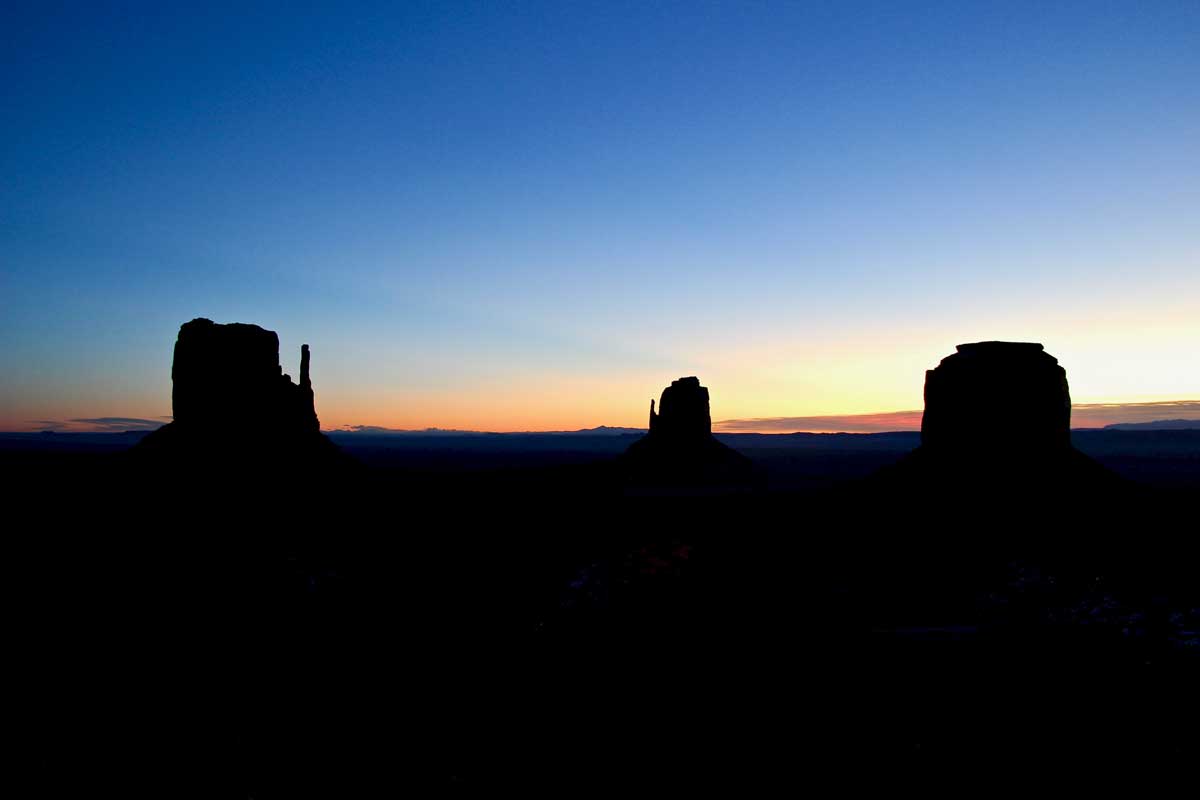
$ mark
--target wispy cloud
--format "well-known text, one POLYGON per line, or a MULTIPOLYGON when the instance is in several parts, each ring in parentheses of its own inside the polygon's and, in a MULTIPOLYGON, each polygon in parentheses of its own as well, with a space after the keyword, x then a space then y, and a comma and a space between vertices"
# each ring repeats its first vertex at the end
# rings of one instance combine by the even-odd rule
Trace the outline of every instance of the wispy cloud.
POLYGON ((29 420, 28 424, 42 430, 62 430, 69 429, 70 423, 59 420, 29 420))
POLYGON ((1200 400, 1183 400, 1143 403, 1107 403, 1077 404, 1073 406, 1072 419, 1072 427, 1081 428, 1102 427, 1109 424, 1147 422, 1159 420, 1190 419, 1200 420, 1200 400))
MULTIPOLYGON (((833 432, 868 433, 891 431, 920 430, 922 410, 879 413, 873 414, 735 419, 714 422, 714 430, 727 433, 742 432, 777 433, 802 432, 828 433, 833 432)), ((1098 403, 1073 405, 1072 428, 1097 428, 1116 423, 1143 422, 1170 419, 1200 419, 1200 401, 1186 400, 1142 403, 1098 403)))
POLYGON ((344 425, 335 429, 326 429, 326 432, 374 434, 445 434, 472 433, 479 433, 479 431, 465 431, 454 429, 442 429, 433 427, 422 429, 407 429, 365 425, 344 425))
POLYGON ((101 417, 99 418, 77 418, 69 421, 73 423, 88 425, 99 431, 152 430, 162 426, 162 421, 138 418, 118 417, 101 417))
POLYGON ((149 431, 161 427, 170 417, 151 419, 127 417, 99 417, 95 418, 74 418, 63 420, 29 420, 28 425, 39 430, 51 430, 65 432, 106 432, 149 431))
POLYGON ((726 420, 714 422, 714 429, 724 433, 747 432, 772 433, 807 432, 821 433, 834 432, 869 433, 892 431, 920 430, 922 411, 916 410, 869 414, 798 417, 757 418, 726 420))

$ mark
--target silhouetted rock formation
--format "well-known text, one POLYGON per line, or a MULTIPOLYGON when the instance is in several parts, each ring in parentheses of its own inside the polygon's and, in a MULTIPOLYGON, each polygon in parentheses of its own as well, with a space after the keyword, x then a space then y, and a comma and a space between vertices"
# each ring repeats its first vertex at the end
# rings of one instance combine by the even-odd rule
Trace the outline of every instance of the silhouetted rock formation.
POLYGON ((652 399, 649 433, 658 433, 665 437, 686 439, 711 435, 711 422, 708 389, 700 385, 698 378, 694 377, 679 378, 663 391, 657 414, 653 403, 652 399))
POLYGON ((172 370, 173 422, 146 437, 136 450, 143 454, 155 453, 191 457, 212 456, 235 449, 262 457, 294 458, 336 452, 336 447, 320 432, 310 374, 310 352, 307 343, 301 347, 300 382, 297 386, 280 366, 278 334, 249 323, 218 324, 200 317, 181 326, 175 346, 172 370))
POLYGON ((943 359, 937 368, 927 371, 924 391, 925 407, 922 423, 922 443, 924 447, 968 456, 973 453, 1052 451, 1070 447, 1070 423, 1071 403, 1065 371, 1041 344, 991 341, 958 345, 956 353, 943 359))
POLYGON ((186 323, 181 327, 175 347, 172 371, 174 421, 180 425, 227 429, 251 425, 298 432, 319 430, 309 372, 308 344, 302 345, 300 385, 292 383, 290 376, 281 371, 278 334, 255 325, 236 323, 222 325, 202 318, 186 323))
POLYGON ((621 459, 626 475, 633 484, 657 486, 680 486, 744 485, 750 481, 752 469, 749 459, 718 441, 712 436, 708 391, 695 376, 680 378, 664 389, 656 411, 653 399, 651 403, 648 434, 630 446, 621 459))
POLYGON ((1071 403, 1065 369, 1037 343, 989 341, 958 345, 957 352, 943 359, 935 369, 927 371, 920 446, 891 473, 907 480, 924 482, 929 491, 941 491, 948 487, 976 495, 1018 483, 1054 491, 1116 480, 1111 473, 1072 447, 1070 435, 1071 403))

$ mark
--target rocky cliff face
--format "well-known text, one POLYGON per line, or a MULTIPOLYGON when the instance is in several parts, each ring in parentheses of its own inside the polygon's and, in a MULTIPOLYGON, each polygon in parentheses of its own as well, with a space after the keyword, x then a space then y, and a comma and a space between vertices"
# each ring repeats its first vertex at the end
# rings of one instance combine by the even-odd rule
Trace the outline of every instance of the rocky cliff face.
POLYGON ((627 477, 634 484, 684 487, 723 484, 734 486, 746 484, 751 479, 751 466, 748 459, 712 437, 708 388, 701 385, 697 376, 676 379, 662 393, 657 409, 652 399, 648 434, 630 446, 622 458, 627 477))

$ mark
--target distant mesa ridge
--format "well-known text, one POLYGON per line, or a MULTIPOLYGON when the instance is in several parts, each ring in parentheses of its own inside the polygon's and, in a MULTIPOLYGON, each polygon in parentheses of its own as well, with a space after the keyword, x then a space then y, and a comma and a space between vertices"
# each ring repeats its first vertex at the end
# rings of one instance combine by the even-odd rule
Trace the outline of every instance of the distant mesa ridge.
POLYGON ((1104 426, 1103 430, 1148 431, 1168 431, 1200 429, 1200 419, 1166 419, 1141 422, 1114 423, 1104 426))

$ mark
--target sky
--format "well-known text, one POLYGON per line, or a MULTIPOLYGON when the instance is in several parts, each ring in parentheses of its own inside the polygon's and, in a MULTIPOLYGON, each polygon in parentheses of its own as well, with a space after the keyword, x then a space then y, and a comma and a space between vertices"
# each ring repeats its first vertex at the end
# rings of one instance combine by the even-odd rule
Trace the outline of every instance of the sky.
POLYGON ((520 430, 644 425, 650 400, 676 377, 696 374, 711 391, 713 419, 737 429, 802 429, 813 420, 920 410, 924 373, 963 341, 1041 341, 1066 369, 1074 402, 1094 408, 1200 400, 1200 2, 968 3, 607 3, 31 4, 7 10, 0 48, 0 430, 75 429, 170 419, 170 356, 179 325, 195 317, 254 323, 279 332, 284 371, 297 374, 300 343, 309 343, 321 425, 520 430))

